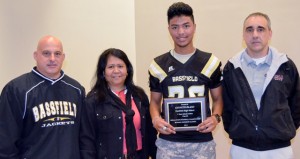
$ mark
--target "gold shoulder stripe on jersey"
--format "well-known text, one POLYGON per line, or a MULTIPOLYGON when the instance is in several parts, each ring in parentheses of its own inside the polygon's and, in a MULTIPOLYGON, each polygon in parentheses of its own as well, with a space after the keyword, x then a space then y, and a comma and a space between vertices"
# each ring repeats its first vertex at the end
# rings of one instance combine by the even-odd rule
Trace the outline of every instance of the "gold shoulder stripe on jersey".
POLYGON ((213 55, 212 54, 210 58, 201 72, 203 74, 209 78, 210 78, 212 74, 216 69, 219 65, 220 64, 220 60, 216 57, 213 55))
POLYGON ((155 77, 159 79, 161 83, 167 76, 167 75, 155 61, 153 60, 150 65, 149 70, 150 74, 155 77))

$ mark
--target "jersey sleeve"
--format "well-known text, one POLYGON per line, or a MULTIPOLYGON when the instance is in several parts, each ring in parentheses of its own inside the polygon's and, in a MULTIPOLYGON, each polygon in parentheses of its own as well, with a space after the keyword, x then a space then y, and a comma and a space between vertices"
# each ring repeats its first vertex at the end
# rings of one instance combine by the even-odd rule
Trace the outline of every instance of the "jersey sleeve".
POLYGON ((20 105, 21 104, 17 97, 18 96, 11 85, 6 85, 3 89, 1 94, 0 105, 0 158, 7 159, 17 159, 21 157, 17 155, 19 154, 19 150, 16 143, 20 142, 21 137, 22 121, 22 111, 20 105))
POLYGON ((92 99, 87 97, 85 101, 85 104, 83 108, 82 109, 81 123, 80 130, 80 155, 82 159, 93 159, 97 156, 96 145, 96 143, 95 145, 97 139, 96 136, 96 128, 95 126, 97 122, 95 118, 95 111, 94 106, 95 104, 92 99))
POLYGON ((221 70, 221 61, 215 56, 213 55, 212 54, 204 67, 201 72, 203 74, 207 77, 211 79, 211 82, 209 84, 209 88, 212 89, 220 86, 221 84, 221 79, 222 75, 221 70))
POLYGON ((222 78, 221 63, 222 62, 220 62, 217 68, 212 75, 211 78, 212 81, 209 86, 211 89, 219 87, 221 84, 222 78))
POLYGON ((157 92, 162 92, 161 83, 167 76, 167 75, 164 71, 158 64, 155 60, 153 60, 150 65, 148 72, 149 72, 149 83, 150 91, 157 92))

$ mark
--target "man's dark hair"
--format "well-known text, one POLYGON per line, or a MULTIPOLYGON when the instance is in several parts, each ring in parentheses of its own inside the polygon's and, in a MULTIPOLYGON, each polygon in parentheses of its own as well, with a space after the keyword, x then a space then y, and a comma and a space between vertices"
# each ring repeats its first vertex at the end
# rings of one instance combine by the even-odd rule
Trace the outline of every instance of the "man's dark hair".
POLYGON ((246 17, 246 19, 244 21, 244 25, 245 27, 245 22, 251 17, 255 17, 259 16, 264 17, 267 21, 268 29, 271 30, 271 21, 268 15, 260 12, 256 12, 252 13, 246 17))
POLYGON ((193 22, 194 23, 193 9, 187 4, 186 4, 182 2, 176 2, 178 3, 173 3, 169 8, 167 13, 168 17, 168 24, 172 18, 176 16, 182 16, 182 15, 191 17, 191 19, 193 22))

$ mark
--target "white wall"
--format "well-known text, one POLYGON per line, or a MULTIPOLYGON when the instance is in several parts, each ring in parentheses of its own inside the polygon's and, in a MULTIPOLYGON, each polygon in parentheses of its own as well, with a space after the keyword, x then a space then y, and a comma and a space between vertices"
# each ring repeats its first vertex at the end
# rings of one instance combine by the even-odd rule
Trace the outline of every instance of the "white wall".
MULTIPOLYGON (((63 41, 66 58, 64 69, 67 74, 73 77, 83 84, 88 92, 90 88, 90 82, 94 74, 98 57, 103 50, 112 47, 120 48, 127 53, 135 68, 137 84, 141 86, 149 93, 147 71, 149 64, 154 57, 167 51, 173 47, 167 28, 166 10, 175 0, 156 0, 152 1, 140 0, 91 0, 87 1, 79 0, 54 0, 48 1, 28 0, 24 1, 0 0, 0 90, 11 79, 31 70, 35 63, 32 54, 40 37, 49 34, 59 37, 63 41)), ((256 11, 268 13, 272 21, 273 35, 272 45, 289 55, 300 69, 300 59, 297 55, 299 48, 300 34, 299 29, 300 1, 296 0, 283 1, 279 0, 257 0, 249 1, 233 0, 229 1, 219 0, 210 1, 206 0, 183 0, 194 8, 197 29, 195 40, 195 46, 205 51, 213 52, 222 60, 223 64, 243 47, 242 42, 242 22, 249 13, 256 11)), ((228 159, 228 153, 230 145, 230 141, 221 124, 214 133, 217 144, 217 159, 228 159)), ((295 148, 300 146, 300 134, 299 129, 297 135, 293 142, 293 147, 297 158, 300 158, 300 152, 295 148)))
POLYGON ((127 53, 135 68, 135 49, 134 0, 111 0, 107 1, 103 0, 91 0, 87 1, 79 0, 52 0, 48 1, 30 0, 23 1, 5 0, 0 0, 0 77, 0 89, 2 89, 7 82, 13 78, 19 75, 30 71, 35 64, 32 55, 36 47, 38 40, 43 36, 49 34, 56 36, 62 40, 66 57, 63 69, 67 74, 81 82, 87 90, 90 90, 90 82, 95 72, 97 62, 99 56, 103 50, 112 47, 120 48, 127 53))

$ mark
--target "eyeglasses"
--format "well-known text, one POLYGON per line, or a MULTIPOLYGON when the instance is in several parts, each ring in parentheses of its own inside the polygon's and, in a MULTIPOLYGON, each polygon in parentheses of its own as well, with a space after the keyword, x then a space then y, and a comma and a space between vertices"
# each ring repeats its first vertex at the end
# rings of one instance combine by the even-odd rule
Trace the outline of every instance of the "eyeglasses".
POLYGON ((43 51, 42 54, 43 56, 48 58, 51 57, 52 54, 54 54, 55 59, 56 58, 59 58, 63 56, 61 55, 65 54, 59 51, 57 51, 53 53, 52 52, 45 50, 47 51, 43 51))

